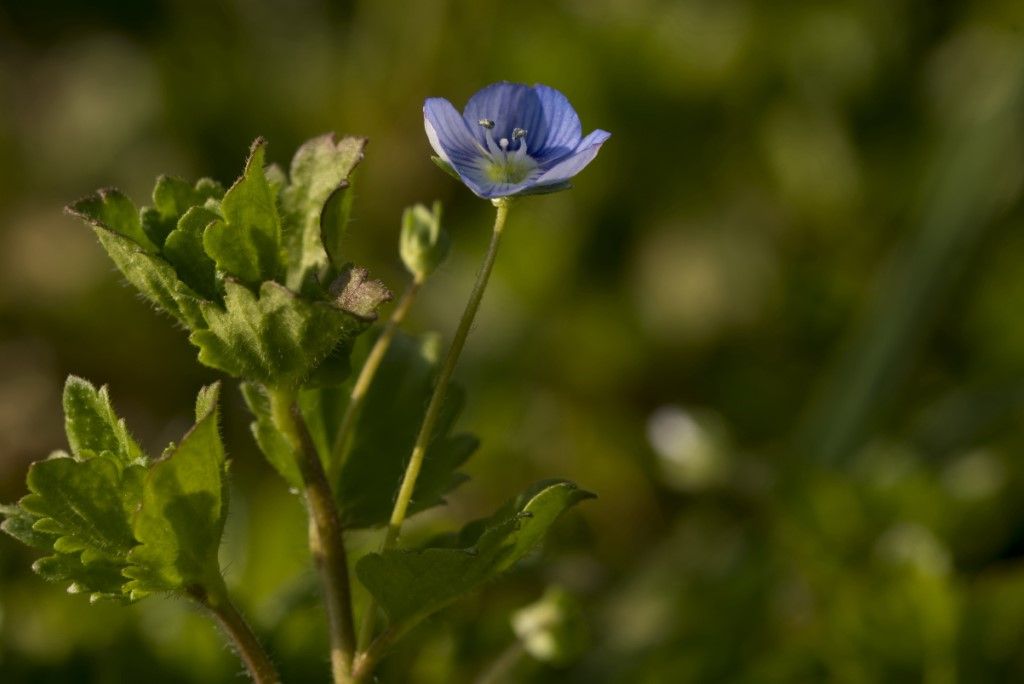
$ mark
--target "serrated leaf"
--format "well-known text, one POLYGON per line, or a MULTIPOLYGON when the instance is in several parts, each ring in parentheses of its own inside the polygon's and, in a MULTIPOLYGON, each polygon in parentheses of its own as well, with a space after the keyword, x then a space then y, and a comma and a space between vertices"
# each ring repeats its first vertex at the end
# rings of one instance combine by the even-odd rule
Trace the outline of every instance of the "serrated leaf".
POLYGON ((273 424, 269 399, 264 389, 255 383, 242 383, 241 389, 245 402, 255 418, 250 427, 252 433, 261 451, 270 463, 291 487, 298 489, 303 485, 296 457, 289 443, 273 424))
POLYGON ((119 190, 108 187, 80 200, 67 207, 66 211, 91 225, 114 233, 128 239, 146 254, 157 254, 158 246, 146 235, 141 223, 139 213, 133 202, 119 190))
POLYGON ((227 511, 225 471, 226 467, 225 455, 219 434, 217 400, 220 383, 204 388, 200 393, 196 406, 196 424, 173 450, 148 470, 142 493, 142 506, 134 520, 133 531, 139 545, 130 552, 125 575, 134 579, 127 587, 135 597, 154 591, 179 590, 193 585, 216 586, 220 583, 218 551, 227 511))
POLYGON ((131 530, 131 518, 140 502, 142 468, 138 466, 124 466, 109 452, 105 452, 82 462, 69 457, 57 457, 34 463, 29 470, 27 482, 30 493, 19 502, 23 509, 41 519, 36 524, 37 528, 58 533, 53 549, 62 553, 82 552, 85 564, 95 559, 123 560, 135 543, 131 530))
POLYGON ((123 599, 122 586, 126 580, 121 574, 128 553, 135 544, 130 521, 139 506, 143 468, 137 465, 125 465, 110 451, 80 461, 63 454, 31 465, 28 478, 29 494, 15 507, 5 507, 3 530, 29 545, 52 554, 37 561, 32 568, 49 581, 69 582, 69 591, 91 593, 93 601, 102 598, 123 599))
POLYGON ((1 530, 24 544, 33 548, 45 551, 52 551, 53 544, 59 536, 58 534, 34 528, 40 517, 28 512, 18 505, 0 505, 0 515, 5 519, 0 526, 1 530))
MULTIPOLYGON (((367 139, 358 137, 344 137, 338 140, 334 134, 326 134, 305 142, 296 152, 291 163, 290 184, 280 193, 284 219, 284 242, 287 255, 287 269, 286 284, 293 290, 300 290, 309 277, 319 272, 327 263, 329 253, 334 260, 338 255, 337 246, 342 238, 347 220, 346 207, 341 196, 330 205, 331 212, 325 225, 322 220, 329 198, 347 188, 349 175, 363 158, 367 139), (326 224, 326 230, 322 237, 322 229, 326 224)), ((343 262, 333 261, 338 267, 343 262)))
MULTIPOLYGON (((344 524, 350 528, 370 527, 386 523, 428 403, 439 361, 439 344, 436 336, 413 337, 398 332, 378 370, 352 432, 350 447, 341 467, 335 486, 344 524)), ((465 402, 463 392, 458 386, 451 386, 428 448, 410 507, 410 514, 441 504, 445 495, 467 479, 458 469, 480 445, 477 438, 469 434, 450 434, 465 402)))
POLYGON ((141 220, 143 229, 152 242, 158 245, 164 245, 168 235, 175 229, 181 217, 192 207, 201 206, 209 199, 218 199, 224 196, 223 186, 209 178, 201 179, 193 185, 181 179, 168 176, 160 176, 155 185, 152 196, 154 206, 143 209, 141 213, 141 220))
POLYGON ((199 358, 201 362, 235 376, 257 381, 269 387, 296 387, 342 342, 362 332, 371 321, 326 302, 313 302, 300 298, 282 285, 269 281, 262 284, 258 297, 240 283, 226 280, 224 306, 203 301, 203 312, 209 329, 194 332, 190 339, 200 349, 199 358))
POLYGON ((123 466, 145 462, 145 457, 140 446, 130 435, 122 419, 118 418, 112 407, 106 386, 98 390, 88 381, 72 375, 66 381, 63 396, 63 406, 65 417, 65 427, 69 444, 73 454, 82 459, 106 452, 112 454, 123 466))
POLYGON ((199 306, 201 298, 195 291, 179 279, 171 265, 161 258, 145 252, 134 242, 108 229, 96 226, 95 230, 101 244, 125 278, 151 302, 190 328, 206 327, 199 306))
POLYGON ((90 602, 95 602, 102 599, 126 602, 131 599, 123 593, 123 586, 127 580, 122 573, 124 567, 123 563, 101 559, 88 563, 83 563, 80 555, 60 553, 38 559, 32 566, 33 570, 45 580, 57 583, 68 583, 67 592, 73 594, 86 593, 90 595, 90 602))
POLYGON ((178 221, 176 227, 167 235, 163 250, 164 257, 175 270, 180 279, 206 300, 218 299, 216 265, 206 252, 203 245, 204 230, 218 219, 218 215, 209 209, 201 206, 193 206, 178 221))
POLYGON ((462 548, 435 547, 416 550, 395 550, 367 555, 356 564, 357 576, 387 615, 392 626, 407 625, 440 609, 502 573, 527 554, 542 538, 565 510, 593 495, 566 481, 549 481, 536 486, 481 524, 475 524, 459 538, 473 540, 472 545, 462 548))
POLYGON ((243 176, 226 192, 220 204, 224 220, 217 220, 207 227, 203 237, 204 249, 221 270, 247 283, 253 284, 276 278, 283 270, 280 258, 281 242, 281 224, 277 209, 277 197, 264 171, 265 141, 259 139, 253 143, 243 176))

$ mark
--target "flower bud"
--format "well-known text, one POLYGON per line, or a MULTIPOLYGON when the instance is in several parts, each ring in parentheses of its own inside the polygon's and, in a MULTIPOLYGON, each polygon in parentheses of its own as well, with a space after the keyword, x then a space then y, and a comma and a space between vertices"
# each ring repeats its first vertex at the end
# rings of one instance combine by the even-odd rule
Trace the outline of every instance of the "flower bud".
POLYGON ((435 270, 445 259, 449 251, 450 243, 447 233, 441 228, 441 202, 435 202, 430 210, 420 203, 406 209, 403 214, 400 241, 400 255, 406 267, 417 280, 423 280, 435 270))

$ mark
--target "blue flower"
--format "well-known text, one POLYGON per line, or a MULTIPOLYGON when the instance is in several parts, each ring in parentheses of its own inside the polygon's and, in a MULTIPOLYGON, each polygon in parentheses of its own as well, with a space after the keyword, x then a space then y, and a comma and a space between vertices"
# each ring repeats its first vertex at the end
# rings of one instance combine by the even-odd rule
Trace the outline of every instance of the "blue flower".
POLYGON ((506 82, 486 86, 471 97, 462 115, 444 98, 428 98, 424 105, 424 124, 429 141, 444 167, 449 168, 477 195, 487 200, 559 190, 569 187, 569 180, 593 160, 610 133, 598 129, 583 138, 581 123, 573 107, 561 92, 544 85, 529 86, 506 82))

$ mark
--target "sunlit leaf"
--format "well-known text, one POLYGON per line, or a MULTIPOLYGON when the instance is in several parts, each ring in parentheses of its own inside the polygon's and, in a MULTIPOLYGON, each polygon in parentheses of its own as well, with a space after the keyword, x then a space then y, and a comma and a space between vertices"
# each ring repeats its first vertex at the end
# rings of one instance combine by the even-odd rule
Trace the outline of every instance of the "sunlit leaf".
POLYGON ((411 623, 440 609, 507 570, 530 551, 540 541, 563 512, 577 503, 594 496, 569 482, 557 481, 541 483, 511 502, 490 518, 467 526, 458 536, 459 548, 435 547, 413 550, 394 550, 367 555, 356 564, 357 575, 387 615, 392 626, 411 623))

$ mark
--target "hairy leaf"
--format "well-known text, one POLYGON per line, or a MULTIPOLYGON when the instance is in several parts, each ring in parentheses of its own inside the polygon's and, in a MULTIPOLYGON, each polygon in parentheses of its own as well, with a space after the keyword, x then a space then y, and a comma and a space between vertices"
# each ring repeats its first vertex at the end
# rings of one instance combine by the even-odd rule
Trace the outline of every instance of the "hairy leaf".
POLYGON ((207 178, 201 179, 193 185, 181 179, 168 176, 160 176, 155 185, 152 196, 154 206, 144 208, 141 213, 141 219, 143 230, 153 243, 163 246, 168 235, 176 228, 179 221, 192 207, 201 206, 209 199, 220 199, 224 194, 224 189, 219 183, 207 178))
POLYGON ((218 550, 227 512, 225 455, 219 434, 217 401, 220 383, 203 388, 197 400, 195 425, 178 446, 173 448, 148 470, 142 494, 142 506, 134 521, 134 535, 140 544, 129 553, 129 566, 124 573, 134 580, 127 585, 134 599, 154 591, 183 589, 193 585, 216 586, 219 581, 218 550))
POLYGON ((209 329, 193 332, 191 341, 200 349, 199 358, 201 362, 235 376, 257 381, 267 386, 298 386, 320 362, 341 343, 363 331, 370 321, 324 301, 313 302, 301 298, 283 286, 269 281, 262 284, 258 297, 243 284, 229 280, 225 282, 226 295, 223 308, 215 303, 203 302, 203 312, 209 329))
POLYGON ((29 494, 21 500, 17 514, 5 509, 4 531, 32 546, 53 554, 38 560, 33 569, 50 581, 69 582, 69 591, 91 593, 93 599, 122 597, 122 586, 126 580, 120 573, 135 542, 131 528, 131 519, 140 504, 144 468, 138 465, 126 465, 110 451, 80 461, 62 454, 31 465, 28 477, 29 494))
POLYGON ((218 215, 209 209, 201 206, 193 206, 178 221, 176 227, 167 235, 163 250, 164 257, 172 265, 180 279, 205 299, 212 301, 218 299, 216 265, 206 252, 203 245, 203 237, 207 227, 218 220, 218 215))
POLYGON ((307 141, 297 150, 291 163, 290 184, 282 191, 281 199, 284 221, 284 241, 288 259, 286 285, 297 292, 311 275, 315 275, 327 262, 329 253, 334 260, 347 220, 346 207, 332 203, 325 234, 321 236, 322 220, 328 200, 336 193, 344 193, 349 177, 356 166, 363 158, 367 139, 358 137, 345 137, 338 140, 334 134, 327 134, 307 141))
POLYGON ((577 503, 594 495, 567 481, 548 481, 535 486, 486 520, 467 526, 456 540, 465 545, 460 548, 433 547, 416 550, 397 550, 368 554, 356 564, 357 575, 387 615, 392 626, 409 624, 440 609, 502 573, 523 557, 539 542, 562 513, 577 503))
POLYGON ((253 284, 274 279, 283 271, 280 257, 281 241, 281 224, 277 209, 277 198, 264 172, 265 141, 259 139, 253 143, 243 176, 225 193, 221 206, 223 219, 214 222, 206 228, 203 238, 204 249, 221 270, 247 283, 253 284))
POLYGON ((117 189, 107 188, 80 200, 67 207, 66 211, 95 227, 105 229, 130 240, 141 250, 148 254, 155 254, 158 250, 158 245, 149 238, 143 229, 138 210, 130 199, 117 189))
POLYGON ((150 301, 189 328, 200 328, 205 326, 199 305, 201 298, 195 291, 179 279, 172 266, 163 259, 145 252, 134 242, 116 233, 102 227, 95 227, 96 232, 102 245, 126 279, 150 301))
POLYGON ((83 459, 106 452, 114 456, 122 466, 144 463, 145 457, 141 448, 129 434, 123 420, 118 418, 112 407, 106 386, 97 390, 90 382, 75 376, 69 376, 64 387, 63 404, 67 437, 72 453, 77 457, 83 459))

